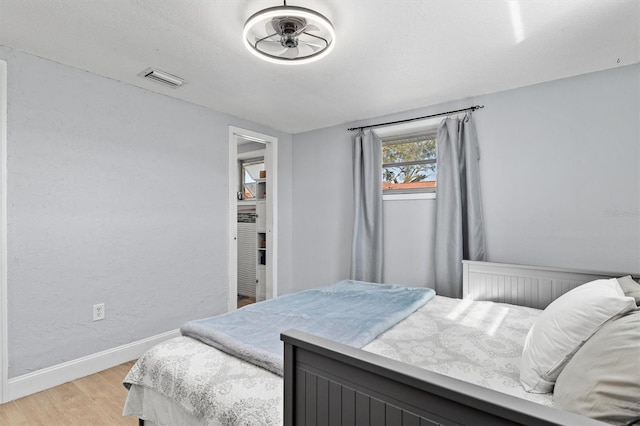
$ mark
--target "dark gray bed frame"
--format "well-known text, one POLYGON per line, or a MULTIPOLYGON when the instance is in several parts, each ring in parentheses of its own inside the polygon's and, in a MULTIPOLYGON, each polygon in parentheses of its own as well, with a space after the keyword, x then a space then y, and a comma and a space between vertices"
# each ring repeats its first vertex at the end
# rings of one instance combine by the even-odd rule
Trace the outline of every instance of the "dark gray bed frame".
MULTIPOLYGON (((328 426, 365 425, 405 426, 446 425, 553 425, 592 426, 605 424, 585 417, 551 408, 485 388, 295 330, 290 330, 281 335, 284 345, 284 426, 324 425, 328 426)), ((597 272, 563 268, 467 261, 463 261, 463 297, 478 300, 489 300, 543 309, 556 298, 581 284, 600 278, 618 277, 626 274, 597 272)), ((145 425, 141 418, 138 424, 145 425)))
POLYGON ((322 425, 331 426, 361 425, 382 426, 468 425, 572 425, 576 426, 605 425, 601 422, 571 413, 547 407, 374 354, 292 329, 282 334, 281 338, 284 342, 284 426, 322 425))
MULTIPOLYGON (((290 330, 281 334, 284 345, 284 426, 325 425, 329 426, 364 425, 406 426, 443 425, 575 425, 584 426, 605 424, 595 420, 538 404, 358 349, 295 330, 290 330)), ((620 276, 616 274, 571 269, 464 261, 464 296, 477 300, 490 300, 534 307, 543 309, 556 298, 581 284, 600 278, 620 276)))

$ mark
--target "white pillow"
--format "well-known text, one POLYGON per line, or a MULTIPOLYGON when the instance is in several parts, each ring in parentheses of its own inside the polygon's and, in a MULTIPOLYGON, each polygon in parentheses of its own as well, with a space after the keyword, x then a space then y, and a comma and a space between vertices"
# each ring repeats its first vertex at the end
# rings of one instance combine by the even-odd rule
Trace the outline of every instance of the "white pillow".
POLYGON ((625 296, 634 298, 636 302, 636 305, 640 306, 640 283, 636 282, 631 276, 625 276, 617 279, 618 283, 623 291, 625 296))
POLYGON ((582 346, 558 376, 554 389, 553 402, 554 407, 615 425, 629 425, 640 419, 640 308, 616 319, 609 321, 582 346))
POLYGON ((597 280, 577 287, 555 300, 543 311, 526 337, 521 361, 520 380, 526 391, 537 393, 547 393, 552 391, 557 377, 576 351, 608 320, 636 308, 635 299, 625 296, 616 279, 597 280))

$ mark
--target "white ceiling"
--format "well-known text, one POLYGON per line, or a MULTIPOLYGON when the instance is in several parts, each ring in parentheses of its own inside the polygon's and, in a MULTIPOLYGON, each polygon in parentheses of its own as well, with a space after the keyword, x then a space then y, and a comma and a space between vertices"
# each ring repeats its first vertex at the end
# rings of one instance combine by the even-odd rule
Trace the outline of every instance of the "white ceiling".
POLYGON ((640 0, 629 0, 289 0, 287 4, 314 9, 329 18, 336 28, 336 46, 330 56, 311 64, 291 66, 271 64, 258 59, 245 49, 241 35, 244 21, 258 10, 282 4, 276 0, 0 0, 0 44, 266 125, 288 133, 297 133, 469 97, 639 62, 640 50, 640 0), (166 88, 136 75, 150 66, 185 78, 189 83, 178 89, 166 88))

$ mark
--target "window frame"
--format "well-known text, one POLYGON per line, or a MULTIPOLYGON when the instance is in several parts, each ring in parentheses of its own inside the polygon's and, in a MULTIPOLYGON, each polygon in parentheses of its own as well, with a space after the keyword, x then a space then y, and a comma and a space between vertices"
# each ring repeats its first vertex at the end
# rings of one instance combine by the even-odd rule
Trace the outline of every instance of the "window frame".
MULTIPOLYGON (((242 200, 255 200, 258 198, 255 196, 247 198, 245 195, 245 189, 246 185, 245 176, 245 165, 265 164, 265 160, 264 157, 254 157, 252 158, 244 159, 239 161, 240 163, 239 172, 240 170, 240 180, 239 178, 240 186, 239 191, 242 195, 242 200)), ((259 179, 256 179, 255 182, 259 182, 259 179)))
MULTIPOLYGON (((395 144, 410 143, 410 139, 418 139, 413 142, 418 142, 421 140, 436 140, 436 156, 430 159, 391 163, 381 163, 381 173, 387 167, 395 167, 411 165, 430 164, 437 164, 437 124, 434 124, 418 131, 408 131, 395 134, 384 137, 381 137, 382 142, 382 146, 395 144)), ((435 194, 437 190, 437 171, 436 174, 436 186, 425 188, 387 189, 382 189, 383 200, 414 199, 435 199, 435 194)), ((384 180, 382 180, 384 186, 384 180)))

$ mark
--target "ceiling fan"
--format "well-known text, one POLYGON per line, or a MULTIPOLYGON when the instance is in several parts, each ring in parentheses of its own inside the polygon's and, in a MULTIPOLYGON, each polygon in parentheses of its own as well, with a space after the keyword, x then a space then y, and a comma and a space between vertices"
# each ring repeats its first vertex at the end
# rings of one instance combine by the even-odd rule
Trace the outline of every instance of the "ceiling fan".
POLYGON ((250 17, 245 23, 243 33, 244 43, 250 52, 264 60, 276 63, 293 64, 299 64, 312 62, 325 56, 333 49, 335 42, 335 31, 330 21, 322 15, 310 9, 286 5, 286 0, 283 6, 272 7, 260 11, 250 17))

